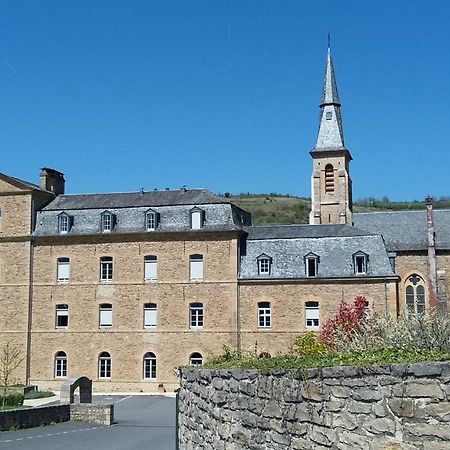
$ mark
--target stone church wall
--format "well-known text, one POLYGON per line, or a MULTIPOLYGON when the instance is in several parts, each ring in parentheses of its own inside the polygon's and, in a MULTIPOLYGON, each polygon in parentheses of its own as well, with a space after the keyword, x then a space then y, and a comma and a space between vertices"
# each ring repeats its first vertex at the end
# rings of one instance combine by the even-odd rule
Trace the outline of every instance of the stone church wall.
POLYGON ((341 367, 295 371, 279 370, 265 375, 256 370, 228 370, 182 369, 178 417, 180 450, 202 449, 229 450, 252 449, 370 449, 411 450, 416 449, 439 450, 450 447, 450 362, 426 362, 425 363, 364 367, 341 367))

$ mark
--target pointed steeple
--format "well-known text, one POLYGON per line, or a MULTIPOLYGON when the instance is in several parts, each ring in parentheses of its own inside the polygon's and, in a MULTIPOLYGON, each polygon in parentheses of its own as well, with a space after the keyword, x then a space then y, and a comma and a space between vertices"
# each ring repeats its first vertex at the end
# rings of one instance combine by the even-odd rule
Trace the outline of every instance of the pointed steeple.
POLYGON ((345 149, 341 115, 340 110, 341 103, 340 103, 332 59, 330 46, 328 48, 325 75, 320 106, 320 121, 317 142, 314 151, 335 150, 345 149))

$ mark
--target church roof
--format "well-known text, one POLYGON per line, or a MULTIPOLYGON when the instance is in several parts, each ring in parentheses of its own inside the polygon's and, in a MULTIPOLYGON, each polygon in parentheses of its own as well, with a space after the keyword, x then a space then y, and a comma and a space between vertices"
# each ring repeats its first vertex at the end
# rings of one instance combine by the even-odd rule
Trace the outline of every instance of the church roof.
MULTIPOLYGON (((358 228, 383 235, 388 251, 415 251, 427 249, 427 219, 425 210, 419 211, 404 211, 382 212, 356 213, 353 216, 354 223, 358 228)), ((433 212, 436 237, 436 248, 439 250, 450 250, 450 210, 434 210, 433 212)))

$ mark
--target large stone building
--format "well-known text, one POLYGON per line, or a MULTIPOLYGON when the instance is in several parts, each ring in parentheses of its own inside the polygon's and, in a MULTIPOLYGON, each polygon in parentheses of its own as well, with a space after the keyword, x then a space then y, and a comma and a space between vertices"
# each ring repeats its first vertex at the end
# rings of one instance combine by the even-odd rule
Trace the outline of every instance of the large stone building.
POLYGON ((10 342, 22 348, 25 358, 16 375, 19 379, 56 389, 64 378, 84 375, 94 379, 96 391, 140 390, 153 392, 161 385, 170 390, 178 384, 173 369, 181 365, 201 363, 208 355, 219 353, 225 345, 244 352, 277 354, 288 351, 295 336, 307 329, 318 330, 323 322, 337 311, 341 301, 364 295, 372 311, 395 316, 407 308, 417 311, 436 306, 445 311, 450 287, 450 211, 433 211, 429 201, 427 211, 357 214, 352 213, 352 187, 349 173, 350 153, 345 147, 339 99, 331 57, 328 52, 317 143, 311 154, 313 161, 310 225, 252 227, 250 214, 228 201, 205 190, 180 190, 112 194, 64 195, 64 174, 49 168, 42 169, 39 186, 0 173, 0 343, 10 342))

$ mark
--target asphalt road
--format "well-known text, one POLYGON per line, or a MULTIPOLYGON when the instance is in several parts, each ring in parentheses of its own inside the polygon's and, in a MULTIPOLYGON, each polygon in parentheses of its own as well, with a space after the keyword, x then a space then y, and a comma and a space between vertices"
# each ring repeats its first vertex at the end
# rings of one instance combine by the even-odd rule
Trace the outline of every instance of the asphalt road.
POLYGON ((67 450, 120 450, 124 449, 141 450, 175 450, 175 398, 160 396, 94 396, 94 402, 115 403, 115 424, 111 426, 105 426, 74 422, 70 422, 10 432, 0 432, 0 449, 13 449, 54 450, 63 448, 67 450))

